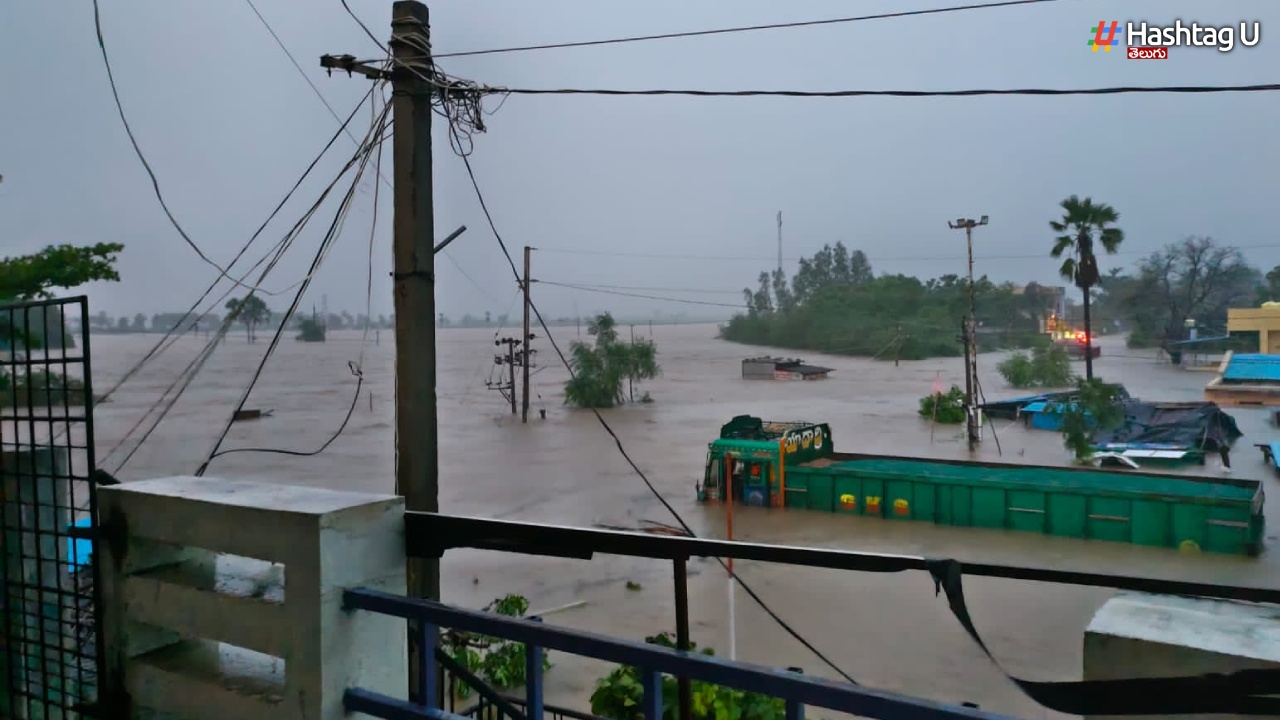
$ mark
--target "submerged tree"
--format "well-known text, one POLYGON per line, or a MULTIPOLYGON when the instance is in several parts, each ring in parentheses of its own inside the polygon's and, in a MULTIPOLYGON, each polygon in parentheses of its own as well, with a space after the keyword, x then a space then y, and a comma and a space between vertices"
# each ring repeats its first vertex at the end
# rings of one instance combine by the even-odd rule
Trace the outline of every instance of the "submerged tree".
POLYGON ((255 339, 255 332, 257 325, 269 321, 271 315, 271 311, 263 300, 255 295, 251 294, 242 299, 233 298, 227 302, 225 306, 234 320, 243 324, 246 328, 247 339, 251 344, 255 339))
POLYGON ((653 378, 661 371, 656 361, 657 349, 652 340, 646 339, 624 342, 619 340, 615 321, 610 313, 603 313, 594 317, 588 325, 588 333, 595 338, 594 345, 575 341, 570 348, 570 361, 574 376, 565 384, 565 403, 584 408, 608 408, 626 402, 627 396, 623 390, 626 380, 639 381, 653 378))
POLYGON ((1059 272, 1063 278, 1072 282, 1082 290, 1085 346, 1086 379, 1093 379, 1091 309, 1091 288, 1099 282, 1100 277, 1095 250, 1098 245, 1108 254, 1116 253, 1124 238, 1123 230, 1113 226, 1119 219, 1119 213, 1111 206, 1104 203, 1095 204, 1091 198, 1072 195, 1060 203, 1064 217, 1049 223, 1056 236, 1050 253, 1052 258, 1064 258, 1059 272))

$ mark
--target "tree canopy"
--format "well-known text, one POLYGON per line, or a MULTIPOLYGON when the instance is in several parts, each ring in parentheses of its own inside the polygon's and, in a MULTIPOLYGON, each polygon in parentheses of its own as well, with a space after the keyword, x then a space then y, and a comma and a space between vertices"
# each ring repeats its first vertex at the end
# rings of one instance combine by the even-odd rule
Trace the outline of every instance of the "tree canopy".
POLYGON ((1114 225, 1119 219, 1119 213, 1112 207, 1104 203, 1094 203, 1092 198, 1080 198, 1074 194, 1060 203, 1064 215, 1061 220, 1050 221, 1049 226, 1056 233, 1050 254, 1054 258, 1063 260, 1059 270, 1060 276, 1086 291, 1098 283, 1100 275, 1096 255, 1098 250, 1115 255, 1124 239, 1124 232, 1114 225))
MULTIPOLYGON (((953 273, 925 281, 906 275, 875 275, 865 254, 837 242, 800 261, 798 270, 790 282, 779 269, 759 274, 757 289, 744 289, 745 312, 734 316, 722 330, 724 339, 743 343, 844 354, 914 359, 960 355, 961 320, 968 314, 968 281, 953 273)), ((987 348, 1024 344, 1039 331, 1039 318, 1053 305, 1053 292, 1032 284, 1020 289, 1010 283, 996 284, 984 276, 974 282, 981 346, 987 348)))
POLYGON ((570 347, 570 362, 574 376, 565 384, 565 403, 584 408, 609 408, 627 401, 628 396, 623 389, 628 380, 634 382, 656 377, 660 370, 656 360, 657 352, 656 344, 651 339, 619 340, 615 320, 609 312, 594 316, 588 325, 588 333, 594 337, 594 345, 575 341, 570 347))
POLYGON ((248 342, 253 343, 257 337, 255 332, 257 325, 270 321, 271 311, 264 301, 256 295, 250 294, 242 299, 234 298, 228 301, 225 306, 232 318, 245 326, 248 342))
POLYGON ((1274 281, 1280 279, 1280 266, 1266 275, 1248 263, 1238 248, 1221 244, 1209 237, 1193 237, 1166 246, 1139 261, 1132 275, 1116 270, 1100 276, 1098 306, 1100 317, 1123 323, 1129 331, 1129 347, 1159 346, 1186 337, 1185 321, 1190 318, 1205 330, 1225 334, 1228 307, 1252 307, 1263 301, 1280 299, 1280 289, 1274 281))
POLYGON ((99 243, 91 246, 76 246, 68 244, 49 246, 34 254, 0 258, 0 301, 21 301, 48 298, 52 289, 69 289, 94 281, 120 281, 115 265, 124 246, 119 243, 99 243))

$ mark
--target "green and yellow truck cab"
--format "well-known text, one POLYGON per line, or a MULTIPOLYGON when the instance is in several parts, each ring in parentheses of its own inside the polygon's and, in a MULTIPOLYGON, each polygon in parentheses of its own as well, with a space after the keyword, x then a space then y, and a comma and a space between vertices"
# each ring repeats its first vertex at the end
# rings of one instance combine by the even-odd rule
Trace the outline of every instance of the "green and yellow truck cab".
POLYGON ((727 497, 748 506, 813 510, 888 519, 928 521, 944 525, 1009 530, 1211 552, 1258 555, 1265 531, 1263 487, 1259 481, 1113 470, 943 460, 836 452, 828 424, 803 422, 767 422, 751 416, 737 416, 721 428, 720 437, 710 443, 703 478, 697 489, 699 501, 724 502, 727 497))

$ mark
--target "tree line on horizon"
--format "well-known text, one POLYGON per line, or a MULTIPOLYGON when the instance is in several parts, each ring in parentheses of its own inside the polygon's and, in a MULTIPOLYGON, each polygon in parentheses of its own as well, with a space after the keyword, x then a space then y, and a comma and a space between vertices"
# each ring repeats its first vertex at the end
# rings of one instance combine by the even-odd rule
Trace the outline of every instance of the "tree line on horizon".
MULTIPOLYGON (((902 274, 875 274, 865 254, 836 242, 801 260, 791 279, 779 270, 761 272, 756 289, 743 289, 746 308, 722 327, 722 338, 733 342, 848 355, 911 359, 962 355, 962 319, 969 314, 968 281, 952 273, 928 280, 902 274)), ((1265 274, 1250 264, 1239 249, 1205 236, 1191 236, 1157 250, 1130 267, 1099 272, 1097 256, 1117 253, 1124 240, 1117 211, 1109 205, 1073 195, 1061 202, 1062 217, 1049 223, 1053 234, 1046 240, 1047 258, 1060 261, 1059 274, 1080 292, 1081 304, 1068 303, 1069 316, 1078 306, 1086 334, 1127 331, 1129 348, 1161 347, 1186 337, 1185 320, 1192 319, 1203 332, 1225 333, 1227 308, 1252 306, 1280 298, 1280 265, 1265 274)), ((974 279, 980 348, 1025 348, 1043 340, 1041 321, 1055 306, 1058 289, 1036 284, 995 283, 985 276, 974 279)))

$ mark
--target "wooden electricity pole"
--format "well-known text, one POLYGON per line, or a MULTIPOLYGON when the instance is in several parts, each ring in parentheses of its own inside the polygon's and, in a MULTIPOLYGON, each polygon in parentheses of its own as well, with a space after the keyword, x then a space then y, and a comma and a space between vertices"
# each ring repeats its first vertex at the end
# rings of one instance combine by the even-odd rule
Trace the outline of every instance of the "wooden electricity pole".
POLYGON ((532 337, 530 333, 531 309, 530 288, 531 278, 531 246, 524 246, 524 252, 523 279, 522 283, 523 297, 523 340, 521 404, 521 413, 522 423, 527 423, 530 400, 530 368, 532 357, 530 346, 532 337))

